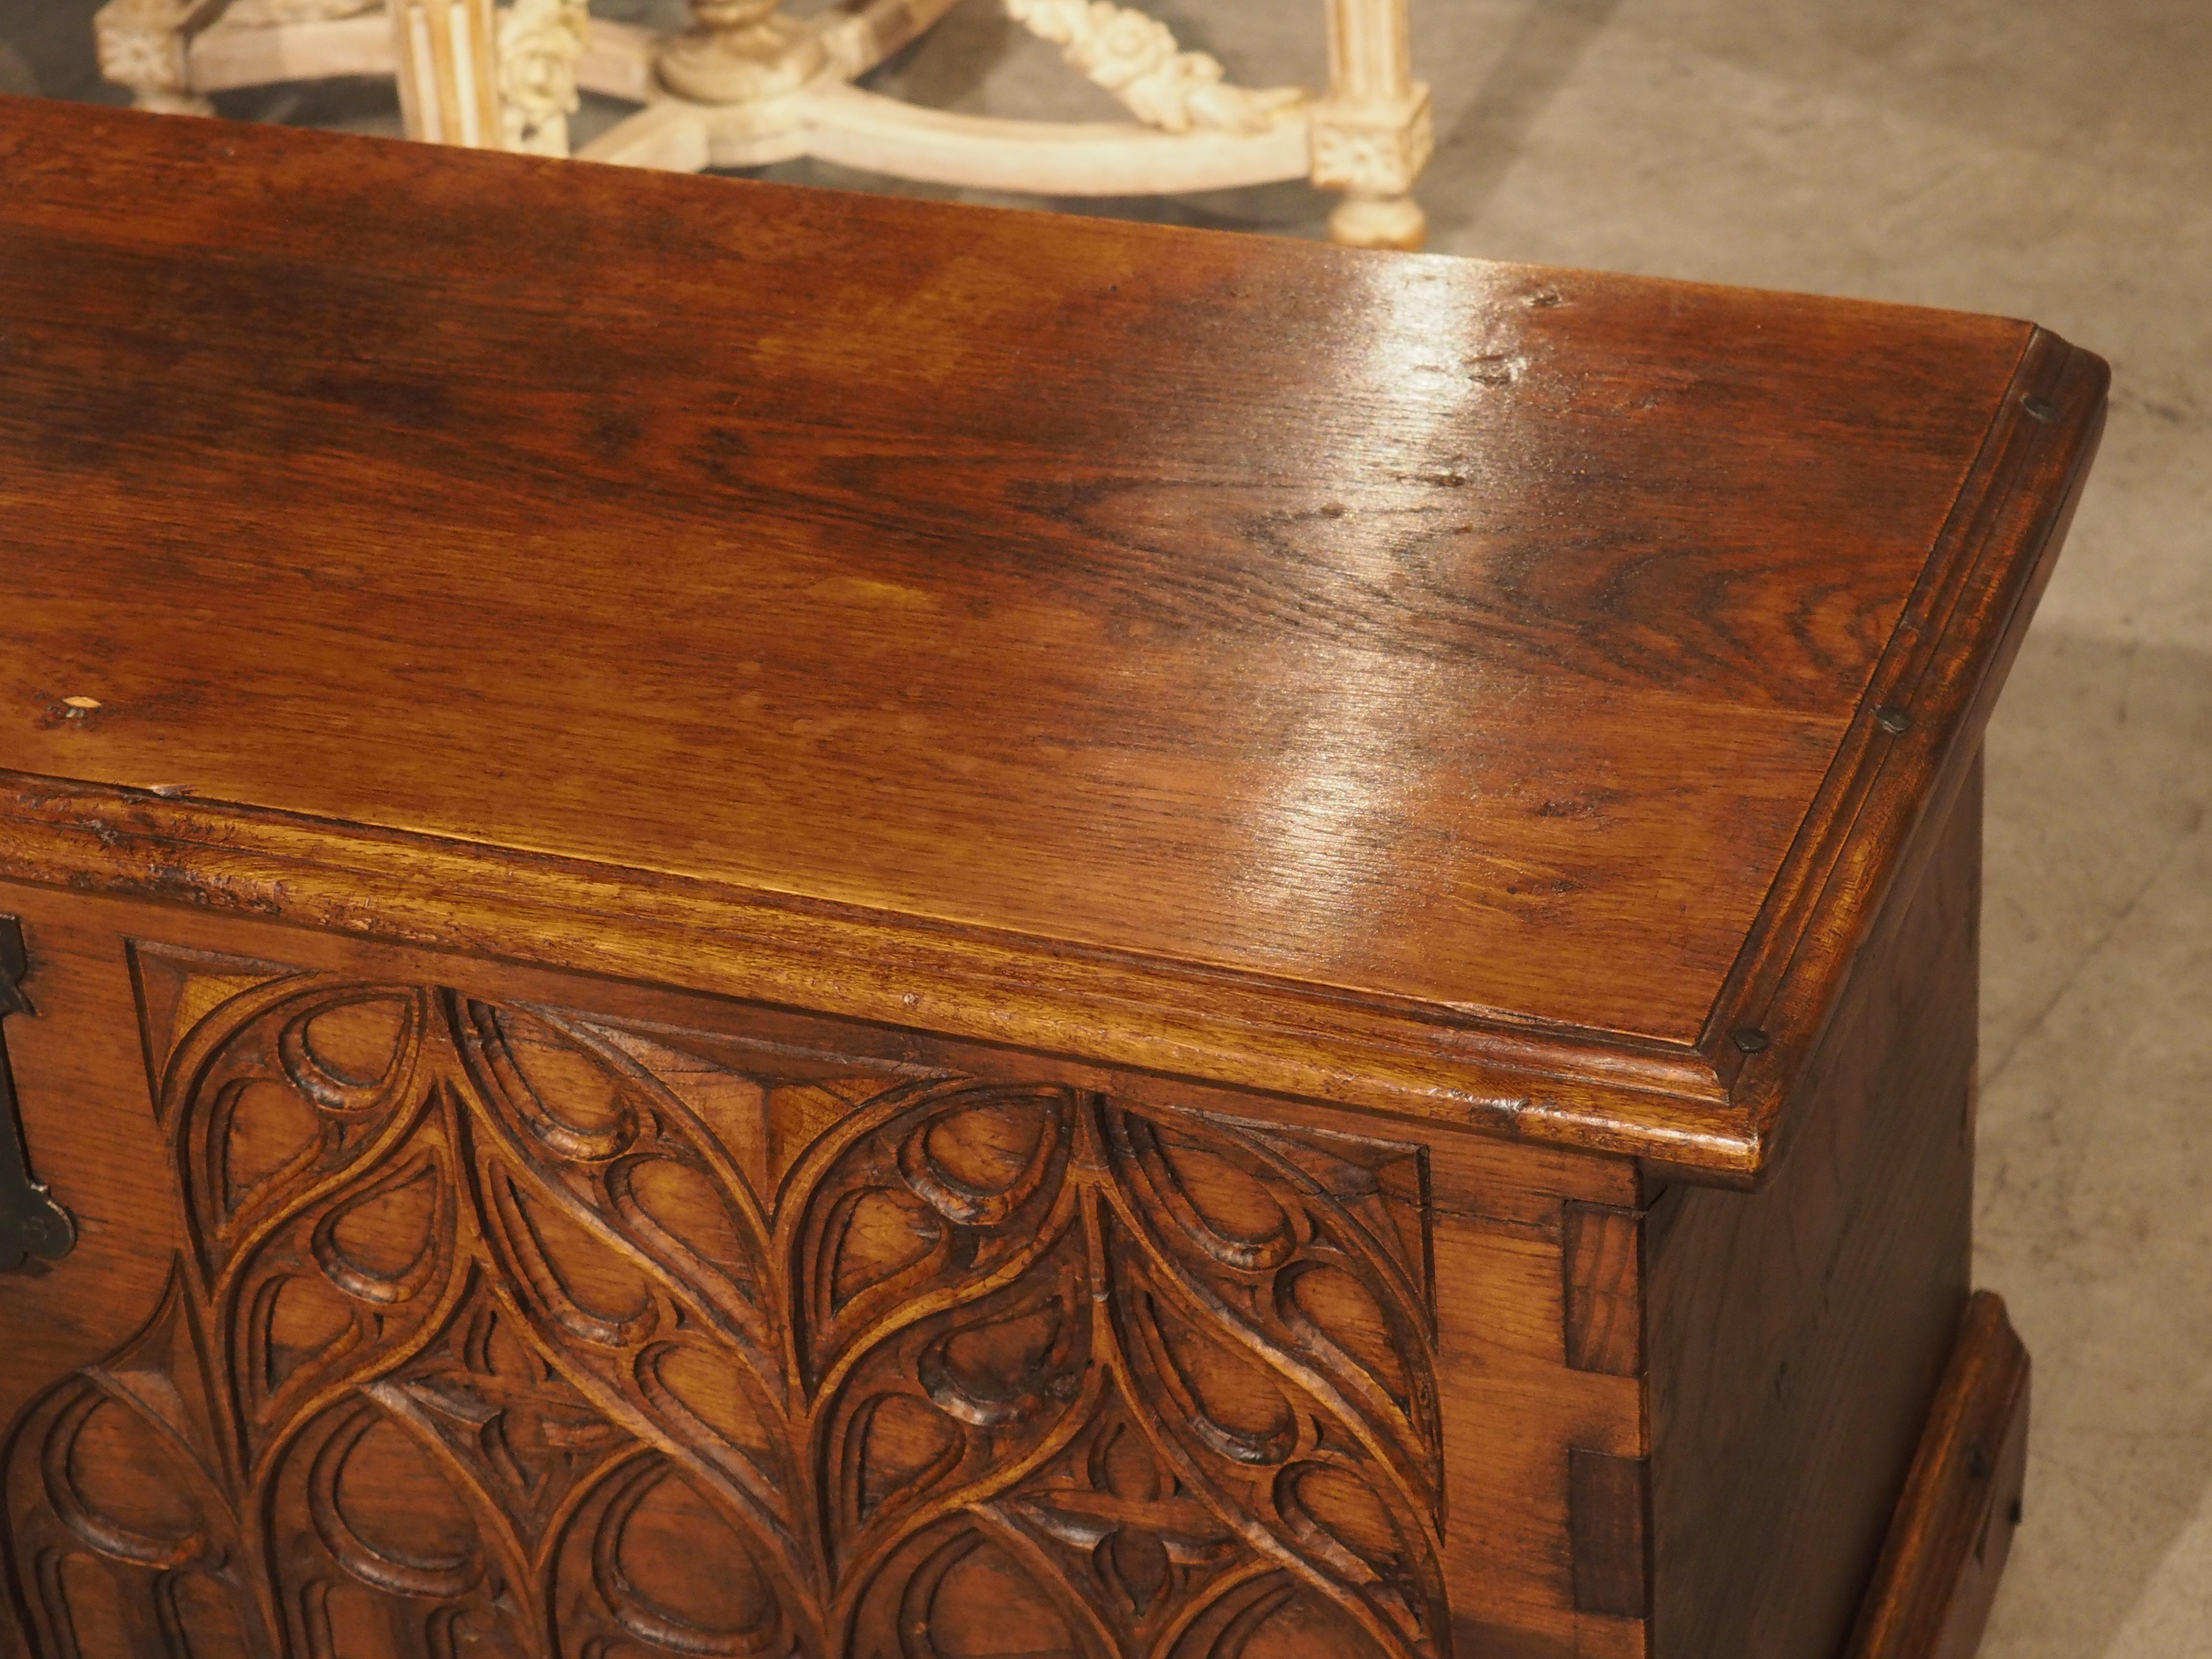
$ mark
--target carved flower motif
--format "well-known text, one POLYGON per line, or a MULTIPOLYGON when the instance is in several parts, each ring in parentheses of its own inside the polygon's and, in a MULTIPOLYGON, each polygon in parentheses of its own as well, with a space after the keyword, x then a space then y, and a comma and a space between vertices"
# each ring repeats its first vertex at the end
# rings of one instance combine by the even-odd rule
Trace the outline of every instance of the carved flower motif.
POLYGON ((1158 70, 1176 57, 1177 46, 1172 33, 1163 22, 1133 10, 1116 8, 1100 0, 1091 7, 1090 32, 1080 44, 1074 63, 1110 91, 1158 70))
POLYGON ((1219 62, 1205 54, 1182 53, 1167 61, 1158 70, 1129 86, 1124 96, 1141 121, 1172 131, 1188 131, 1194 125, 1236 127, 1243 124, 1237 121, 1209 119, 1201 111, 1200 100, 1217 92, 1226 91, 1234 98, 1238 89, 1223 88, 1224 72, 1219 62))
POLYGON ((1313 135, 1314 181, 1318 186, 1385 196, 1407 192, 1433 153, 1434 142, 1430 108, 1425 102, 1413 110, 1410 119, 1395 125, 1336 114, 1316 121, 1313 135))
POLYGON ((584 46, 588 17, 582 0, 519 0, 498 19, 499 84, 506 140, 509 149, 561 155, 567 151, 565 118, 580 107, 575 68, 584 46))
POLYGON ((1306 101, 1303 88, 1247 89, 1227 84, 1222 64, 1207 53, 1181 51, 1169 26, 1139 11, 1103 0, 1004 0, 1008 15, 1040 38, 1063 47, 1063 60, 1123 101, 1145 124, 1179 134, 1196 128, 1230 131, 1265 131, 1277 118, 1306 101))
POLYGON ((97 52, 101 75, 110 82, 137 90, 180 91, 187 85, 185 42, 178 33, 150 27, 123 26, 96 26, 97 52))

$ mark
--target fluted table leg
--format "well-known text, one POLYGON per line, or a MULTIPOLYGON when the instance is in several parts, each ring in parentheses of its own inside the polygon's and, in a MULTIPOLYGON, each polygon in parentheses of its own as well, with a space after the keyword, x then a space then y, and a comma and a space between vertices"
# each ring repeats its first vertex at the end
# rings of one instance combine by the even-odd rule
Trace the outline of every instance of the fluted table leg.
POLYGON ((1426 239, 1426 216, 1410 192, 1434 149, 1430 89, 1412 76, 1410 0, 1327 0, 1332 85, 1313 117, 1313 183, 1346 194, 1329 220, 1333 240, 1354 246, 1418 249, 1426 239))
POLYGON ((388 0, 394 57, 404 131, 412 139, 463 147, 502 148, 492 0, 388 0))

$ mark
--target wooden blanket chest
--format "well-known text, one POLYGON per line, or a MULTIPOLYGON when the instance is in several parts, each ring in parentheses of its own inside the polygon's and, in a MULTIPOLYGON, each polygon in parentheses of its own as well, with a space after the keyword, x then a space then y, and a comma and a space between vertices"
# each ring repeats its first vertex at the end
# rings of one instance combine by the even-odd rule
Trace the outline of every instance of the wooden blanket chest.
POLYGON ((806 1656, 808 1659, 1826 1659, 1940 1615, 1968 1645, 2020 1488, 2017 1395, 1937 1394, 1968 1296, 1981 732, 2062 539, 2103 418, 2104 365, 2036 327, 1976 316, 934 205, 8 100, 0 104, 0 983, 9 1110, 0 1308, 0 1523, 15 1651, 64 1656, 806 1656))

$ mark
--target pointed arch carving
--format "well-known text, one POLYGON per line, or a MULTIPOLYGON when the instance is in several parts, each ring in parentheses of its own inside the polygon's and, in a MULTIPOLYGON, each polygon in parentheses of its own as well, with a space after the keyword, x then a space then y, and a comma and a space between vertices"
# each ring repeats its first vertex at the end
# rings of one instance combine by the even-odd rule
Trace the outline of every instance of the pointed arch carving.
POLYGON ((161 1303, 118 1352, 50 1388, 14 1425, 3 1466, 9 1565, 35 1650, 60 1656, 88 1595, 152 1652, 338 1653, 373 1626, 381 1650, 757 1655, 770 1659, 955 1659, 993 1650, 975 1620, 1028 1620, 1042 1648, 1100 1659, 1236 1659, 1266 1631, 1267 1653, 1422 1659, 1449 1651, 1425 1176, 1419 1148, 1123 1103, 1095 1091, 623 1025, 575 1012, 137 946, 133 966, 155 1115, 173 1170, 183 1241, 161 1303), (159 1464, 161 1513, 118 1496, 159 1464))

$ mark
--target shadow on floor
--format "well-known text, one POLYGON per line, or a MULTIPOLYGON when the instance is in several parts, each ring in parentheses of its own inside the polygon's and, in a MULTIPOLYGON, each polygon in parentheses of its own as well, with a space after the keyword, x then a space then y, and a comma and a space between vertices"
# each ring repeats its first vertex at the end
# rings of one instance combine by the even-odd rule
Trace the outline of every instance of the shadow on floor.
POLYGON ((1984 1652, 2010 1659, 2117 1659, 2198 1651, 2202 1637, 2163 1629, 2212 1599, 2200 1561, 2212 1511, 2212 1211, 2202 1200, 2212 1095, 2212 655, 2043 629, 2032 635, 1990 736, 1984 923, 1984 1059, 1978 1177, 1977 1279, 2007 1294, 2037 1365, 2028 1511, 1984 1652))
POLYGON ((1449 132, 1439 135, 1439 154, 1449 157, 1453 187, 1430 205, 1437 240, 1474 226, 1522 152, 1538 119, 1570 79, 1581 58, 1620 9, 1622 0, 1539 0, 1520 20, 1464 112, 1449 132))

